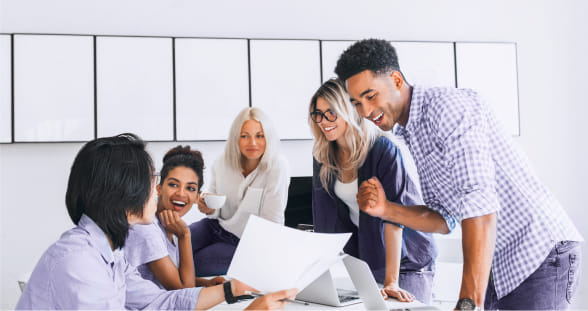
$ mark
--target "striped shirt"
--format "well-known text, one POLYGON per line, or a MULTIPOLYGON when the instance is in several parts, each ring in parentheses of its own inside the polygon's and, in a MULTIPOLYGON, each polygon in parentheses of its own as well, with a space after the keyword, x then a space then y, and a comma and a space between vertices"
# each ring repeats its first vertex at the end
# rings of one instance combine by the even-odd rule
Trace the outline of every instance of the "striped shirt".
POLYGON ((455 226, 451 219, 461 220, 493 213, 497 214, 497 230, 495 250, 492 262, 492 272, 498 298, 502 298, 513 290, 537 269, 557 242, 566 240, 579 241, 583 239, 559 203, 534 174, 526 158, 502 128, 486 104, 472 90, 449 88, 426 88, 415 86, 412 91, 409 119, 405 127, 396 124, 394 134, 404 136, 414 157, 420 180, 423 198, 427 206, 443 215, 451 229, 455 226))

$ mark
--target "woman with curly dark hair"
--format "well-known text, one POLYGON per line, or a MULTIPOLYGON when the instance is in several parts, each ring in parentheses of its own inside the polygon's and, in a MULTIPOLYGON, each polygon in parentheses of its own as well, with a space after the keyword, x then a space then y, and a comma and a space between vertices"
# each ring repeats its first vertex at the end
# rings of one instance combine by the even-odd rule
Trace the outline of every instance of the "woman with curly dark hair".
POLYGON ((160 181, 156 188, 158 197, 157 208, 157 216, 152 224, 131 226, 125 250, 125 255, 130 263, 135 266, 144 278, 152 281, 162 288, 170 290, 198 286, 210 286, 222 283, 226 280, 222 277, 216 277, 212 279, 195 278, 190 229, 182 219, 185 214, 189 212, 200 196, 200 190, 203 184, 203 173, 204 163, 201 153, 196 150, 191 150, 190 146, 178 146, 169 150, 163 158, 163 166, 160 173, 160 181))

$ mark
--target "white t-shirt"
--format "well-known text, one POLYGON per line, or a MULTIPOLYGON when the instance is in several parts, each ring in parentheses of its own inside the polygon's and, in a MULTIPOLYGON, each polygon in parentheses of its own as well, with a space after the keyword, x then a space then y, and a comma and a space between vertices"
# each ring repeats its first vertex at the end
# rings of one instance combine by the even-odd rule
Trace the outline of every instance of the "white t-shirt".
POLYGON ((359 214, 360 214, 356 196, 358 192, 358 180, 357 178, 349 183, 344 183, 338 180, 336 180, 334 187, 334 191, 336 196, 340 198, 349 208, 349 214, 351 221, 356 225, 354 226, 359 227, 359 214))

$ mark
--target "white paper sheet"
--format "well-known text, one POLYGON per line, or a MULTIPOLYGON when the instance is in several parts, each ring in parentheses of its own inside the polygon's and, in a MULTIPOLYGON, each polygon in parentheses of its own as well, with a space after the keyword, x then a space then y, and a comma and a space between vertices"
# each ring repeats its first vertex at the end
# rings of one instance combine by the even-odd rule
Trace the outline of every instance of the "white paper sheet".
POLYGON ((352 233, 331 234, 308 232, 291 228, 265 220, 252 214, 246 226, 227 273, 229 277, 235 278, 261 291, 271 292, 291 288, 297 288, 301 290, 318 277, 332 265, 339 260, 339 255, 352 233))

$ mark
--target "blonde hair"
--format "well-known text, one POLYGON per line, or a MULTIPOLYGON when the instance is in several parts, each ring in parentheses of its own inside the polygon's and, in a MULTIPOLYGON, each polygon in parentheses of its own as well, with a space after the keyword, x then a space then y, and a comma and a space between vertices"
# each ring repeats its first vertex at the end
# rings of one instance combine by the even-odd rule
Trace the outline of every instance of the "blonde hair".
POLYGON ((320 180, 324 189, 328 192, 328 185, 332 179, 338 177, 338 167, 342 169, 358 169, 363 163, 371 147, 380 136, 388 136, 372 123, 367 121, 358 114, 350 101, 349 96, 342 81, 338 79, 331 79, 322 84, 312 97, 309 107, 309 116, 308 121, 315 139, 313 147, 313 156, 322 166, 320 170, 320 180), (338 147, 336 141, 328 141, 318 125, 310 117, 310 113, 316 110, 316 106, 318 98, 323 98, 329 105, 331 110, 337 114, 337 118, 341 118, 347 123, 347 127, 343 136, 350 149, 350 158, 348 163, 336 163, 336 159, 335 155, 338 147))
POLYGON ((249 120, 253 120, 260 123, 263 131, 266 143, 266 147, 264 152, 258 165, 260 172, 268 171, 277 160, 279 145, 279 141, 272 123, 268 116, 260 109, 256 107, 247 107, 242 110, 233 121, 225 147, 224 158, 226 165, 238 171, 242 171, 241 159, 242 155, 239 146, 239 138, 241 134, 241 130, 244 123, 249 120))

